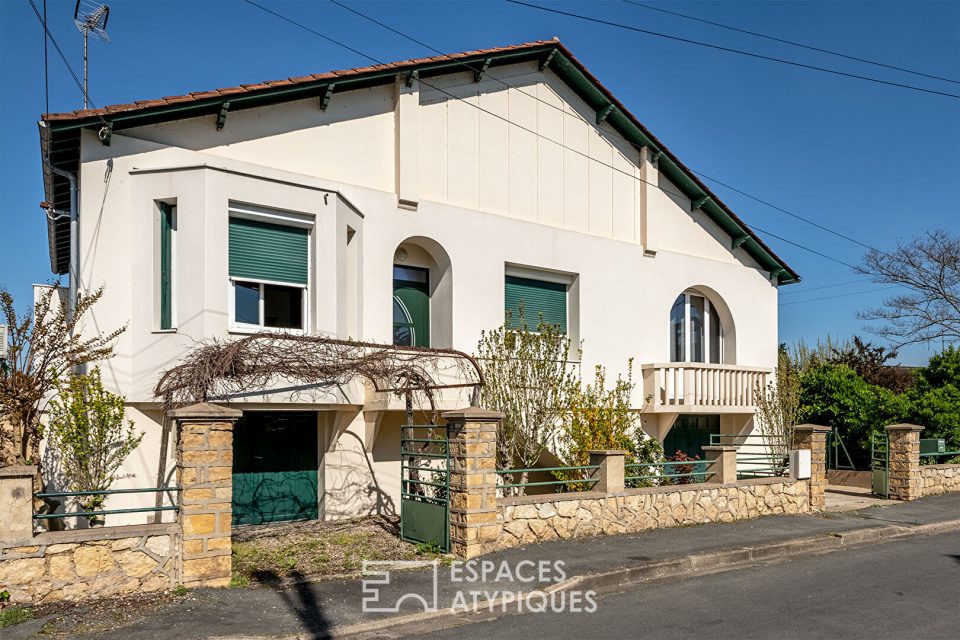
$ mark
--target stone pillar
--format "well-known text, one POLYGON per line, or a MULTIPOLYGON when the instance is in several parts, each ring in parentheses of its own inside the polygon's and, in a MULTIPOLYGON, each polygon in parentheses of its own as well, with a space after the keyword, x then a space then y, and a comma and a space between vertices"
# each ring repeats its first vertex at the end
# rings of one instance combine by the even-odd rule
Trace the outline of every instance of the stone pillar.
POLYGON ((181 583, 189 587, 210 586, 228 586, 231 576, 232 466, 233 454, 233 426, 242 415, 241 411, 207 403, 202 403, 169 412, 169 416, 178 422, 177 470, 179 493, 179 520, 182 546, 181 583))
POLYGON ((442 414, 448 424, 450 459, 450 530, 451 552, 459 558, 469 559, 484 553, 484 543, 496 541, 500 527, 497 523, 496 486, 496 434, 504 414, 472 407, 442 414))
POLYGON ((589 450, 589 465, 599 465, 599 468, 591 472, 591 477, 598 480, 592 485, 591 490, 606 493, 619 492, 625 490, 625 471, 624 467, 626 451, 620 450, 589 450))
POLYGON ((886 427, 888 442, 889 462, 887 471, 888 475, 888 497, 892 499, 910 501, 921 497, 923 488, 920 470, 919 444, 920 434, 924 427, 911 424, 895 424, 886 427))
POLYGON ((831 431, 831 427, 809 424, 793 426, 793 450, 810 450, 810 506, 812 510, 821 511, 825 508, 825 492, 827 484, 826 477, 826 435, 831 431))
POLYGON ((37 466, 8 466, 0 469, 0 542, 28 541, 33 537, 33 481, 37 471, 37 466))
POLYGON ((728 445, 714 445, 712 446, 703 446, 702 449, 705 453, 705 457, 708 462, 708 467, 709 481, 722 484, 732 484, 737 482, 737 461, 736 459, 737 447, 728 445))

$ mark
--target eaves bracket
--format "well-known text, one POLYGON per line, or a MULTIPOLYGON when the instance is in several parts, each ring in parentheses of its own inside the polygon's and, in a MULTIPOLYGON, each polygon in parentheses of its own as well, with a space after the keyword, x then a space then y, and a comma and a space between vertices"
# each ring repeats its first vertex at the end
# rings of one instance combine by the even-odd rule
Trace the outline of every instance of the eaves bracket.
POLYGON ((613 111, 617 107, 612 103, 610 103, 597 113, 596 118, 596 122, 598 125, 605 121, 607 118, 613 111))
POLYGON ((480 82, 483 78, 488 69, 492 62, 492 58, 488 58, 484 60, 482 67, 478 70, 474 70, 474 82, 480 82))
POLYGON ((547 57, 540 63, 539 67, 539 71, 543 72, 546 68, 547 69, 557 54, 558 50, 556 49, 552 49, 547 57))
POLYGON ((216 129, 219 131, 223 129, 225 125, 226 120, 230 106, 230 102, 226 100, 221 106, 216 122, 216 129))
POLYGON ((405 84, 407 88, 411 88, 415 81, 419 80, 419 70, 414 70, 409 72, 406 77, 405 84))
POLYGON ((331 82, 327 87, 321 99, 320 107, 321 111, 326 111, 327 107, 328 107, 335 89, 336 84, 331 82))
POLYGON ((749 235, 741 235, 732 239, 731 245, 732 249, 736 249, 740 247, 749 239, 749 235))
POLYGON ((692 202, 691 211, 692 212, 696 211, 700 209, 709 202, 711 201, 710 196, 704 196, 692 202))

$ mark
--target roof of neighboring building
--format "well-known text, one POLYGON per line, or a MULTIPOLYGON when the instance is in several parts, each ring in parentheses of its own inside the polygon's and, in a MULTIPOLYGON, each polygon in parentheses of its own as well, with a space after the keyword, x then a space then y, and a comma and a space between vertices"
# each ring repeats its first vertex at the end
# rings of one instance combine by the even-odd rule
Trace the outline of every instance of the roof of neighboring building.
MULTIPOLYGON (((731 248, 741 247, 765 269, 776 275, 778 285, 799 282, 799 275, 781 259, 725 204, 659 140, 557 40, 542 40, 529 43, 449 54, 206 91, 70 112, 45 114, 40 121, 41 152, 50 155, 51 163, 62 169, 76 171, 79 163, 80 131, 85 128, 97 131, 104 144, 109 144, 112 132, 134 127, 206 115, 217 117, 231 111, 314 97, 327 101, 337 91, 351 90, 392 83, 397 75, 415 73, 424 78, 469 70, 481 74, 490 67, 538 60, 542 68, 549 68, 566 83, 608 124, 633 145, 648 148, 658 159, 658 169, 731 237, 731 248)), ((69 263, 69 222, 63 217, 48 220, 51 266, 55 273, 66 273, 69 263)), ((44 165, 45 198, 58 210, 69 209, 69 183, 44 165)))

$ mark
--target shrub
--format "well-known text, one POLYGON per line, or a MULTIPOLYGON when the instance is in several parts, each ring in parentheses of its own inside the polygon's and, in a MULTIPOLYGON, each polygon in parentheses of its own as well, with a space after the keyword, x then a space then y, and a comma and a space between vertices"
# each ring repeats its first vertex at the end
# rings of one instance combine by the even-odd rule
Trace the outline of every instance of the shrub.
MULTIPOLYGON (((46 430, 51 444, 62 458, 65 480, 70 491, 104 491, 110 488, 122 463, 141 442, 143 434, 135 434, 133 421, 124 421, 124 398, 104 389, 99 368, 95 368, 90 374, 71 376, 65 384, 58 385, 58 397, 51 401, 49 425, 46 430)), ((85 511, 94 511, 103 506, 106 497, 99 495, 82 498, 79 502, 85 511)))
POLYGON ((801 376, 801 405, 799 421, 838 427, 855 465, 859 468, 866 468, 869 464, 870 437, 872 433, 881 433, 884 426, 902 420, 907 413, 907 403, 904 397, 884 388, 869 384, 851 368, 845 365, 822 365, 801 376))

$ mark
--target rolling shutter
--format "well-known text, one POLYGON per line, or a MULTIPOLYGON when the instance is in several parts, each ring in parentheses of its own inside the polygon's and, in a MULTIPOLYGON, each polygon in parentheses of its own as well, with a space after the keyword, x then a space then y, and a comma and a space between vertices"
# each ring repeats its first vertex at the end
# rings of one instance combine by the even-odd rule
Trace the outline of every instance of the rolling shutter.
POLYGON ((519 309, 522 301, 524 308, 524 319, 528 328, 535 329, 541 319, 548 324, 558 325, 563 334, 567 332, 567 285, 563 284, 513 276, 505 276, 505 310, 511 313, 510 328, 520 328, 519 309))
POLYGON ((245 278, 306 285, 308 281, 308 230, 304 228, 270 223, 235 217, 231 217, 229 223, 229 276, 237 278, 245 278))

